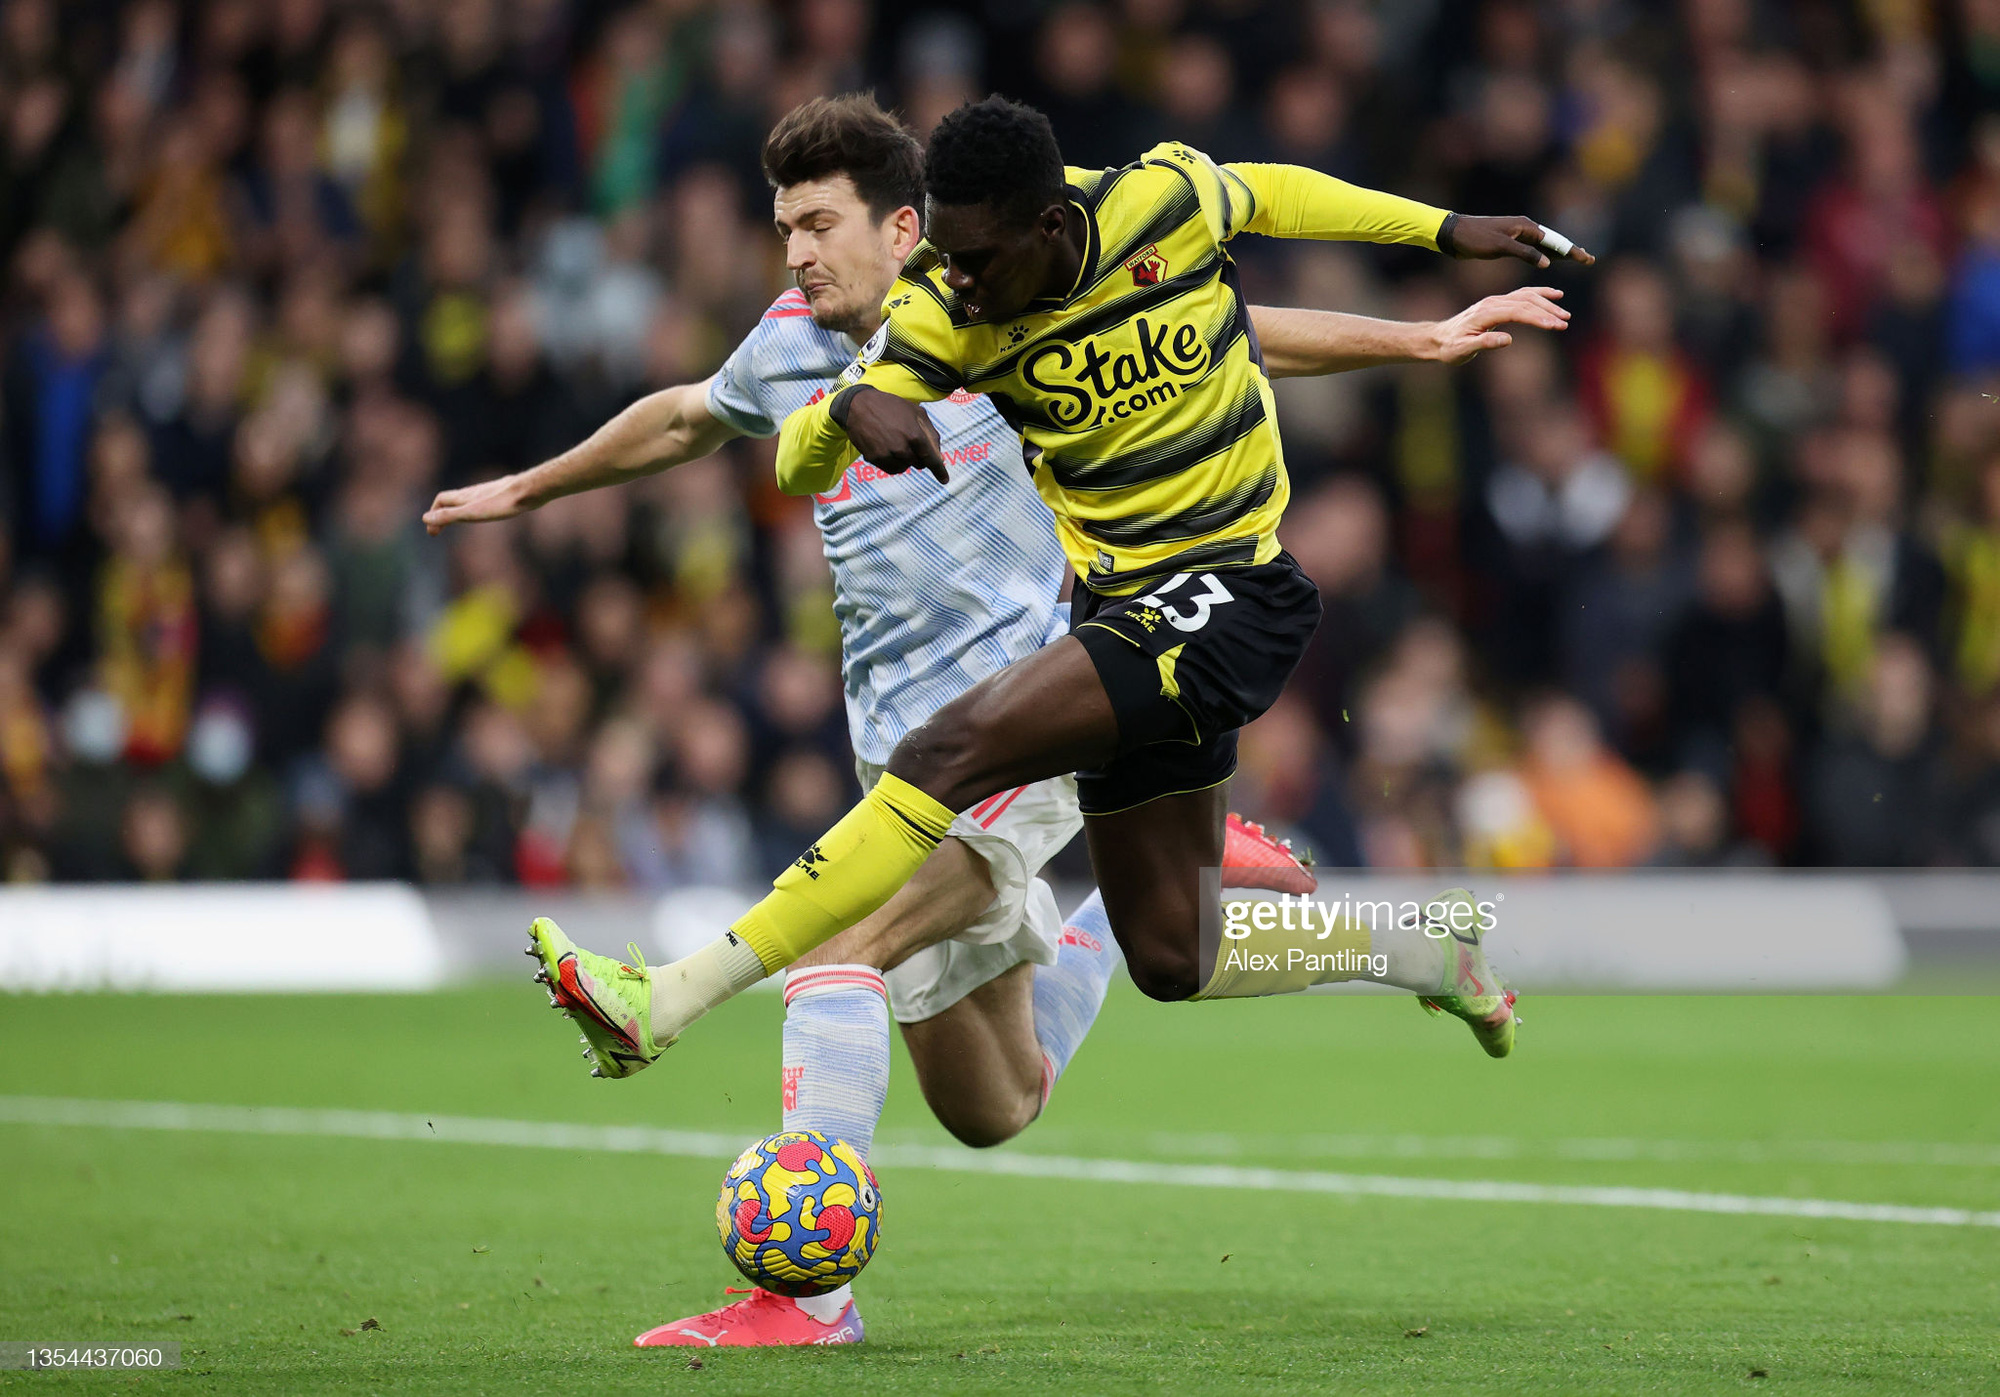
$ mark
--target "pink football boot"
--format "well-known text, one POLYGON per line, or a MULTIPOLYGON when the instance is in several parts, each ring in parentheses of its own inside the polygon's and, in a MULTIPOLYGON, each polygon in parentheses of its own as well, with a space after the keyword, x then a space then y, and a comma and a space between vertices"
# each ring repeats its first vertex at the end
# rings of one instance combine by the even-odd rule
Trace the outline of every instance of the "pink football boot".
POLYGON ((864 1330, 857 1308, 851 1298, 834 1322, 821 1322, 803 1311, 795 1300, 758 1288, 746 1290, 728 1286, 725 1293, 748 1296, 711 1312, 668 1322, 635 1337, 636 1346, 726 1347, 749 1346, 807 1346, 863 1342, 864 1330))
POLYGON ((1317 890, 1317 879, 1308 864, 1295 856, 1289 842, 1271 839, 1261 826, 1230 812, 1226 820, 1226 833, 1221 882, 1223 887, 1260 889, 1303 896, 1317 890))

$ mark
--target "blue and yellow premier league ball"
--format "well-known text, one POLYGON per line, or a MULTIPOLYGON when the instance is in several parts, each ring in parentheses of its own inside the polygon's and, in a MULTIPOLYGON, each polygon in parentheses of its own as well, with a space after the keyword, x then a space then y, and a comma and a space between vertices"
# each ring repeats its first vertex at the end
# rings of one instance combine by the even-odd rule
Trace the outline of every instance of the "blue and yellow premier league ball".
POLYGON ((723 1249, 738 1270, 754 1284, 784 1296, 808 1296, 834 1290, 861 1273, 879 1240, 881 1197, 874 1178, 858 1152, 849 1143, 807 1130, 774 1134, 748 1147, 727 1171, 718 1203, 717 1220, 723 1249))

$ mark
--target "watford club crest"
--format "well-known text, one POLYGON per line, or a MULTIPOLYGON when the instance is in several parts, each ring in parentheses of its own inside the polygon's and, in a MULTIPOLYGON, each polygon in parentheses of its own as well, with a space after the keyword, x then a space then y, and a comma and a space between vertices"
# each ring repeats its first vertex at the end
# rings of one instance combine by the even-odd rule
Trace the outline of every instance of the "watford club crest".
POLYGON ((1157 251, 1156 245, 1149 244, 1123 264, 1130 273, 1135 287, 1148 287, 1158 285, 1166 273, 1168 263, 1157 251))

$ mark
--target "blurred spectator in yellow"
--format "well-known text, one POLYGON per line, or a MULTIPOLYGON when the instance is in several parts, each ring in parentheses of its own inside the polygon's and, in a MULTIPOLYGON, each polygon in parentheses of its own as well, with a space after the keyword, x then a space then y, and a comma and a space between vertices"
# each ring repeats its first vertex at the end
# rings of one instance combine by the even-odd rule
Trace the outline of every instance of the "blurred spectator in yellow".
POLYGON ((1605 446, 1642 482, 1658 483, 1666 476, 1680 477, 1711 410, 1711 392, 1703 373, 1675 344, 1672 292, 1661 274, 1644 260, 1629 259, 1609 268, 1601 296, 1605 327, 1600 341, 1584 353, 1579 362, 1579 394, 1605 446))
POLYGON ((392 247, 405 213, 401 164, 409 141, 408 117, 398 97, 387 37, 374 17, 364 10, 344 16, 331 48, 323 88, 320 139, 324 169, 338 183, 378 251, 392 247))
POLYGON ((0 777, 4 777, 4 792, 18 810, 32 817, 38 810, 46 822, 55 746, 47 717, 34 690, 25 657, 8 646, 0 645, 0 777))
POLYGON ((209 134, 192 114, 169 118, 150 177, 142 186, 129 236, 152 267, 194 282, 203 282, 223 269, 235 250, 226 203, 225 183, 210 147, 209 134))
POLYGON ((1946 556, 1952 581, 1951 628, 1947 635, 1952 673, 1965 693, 1987 695, 2000 688, 2000 457, 1993 458, 1980 475, 1975 518, 1949 532, 1946 556))
POLYGON ((1540 811, 1526 782, 1511 768, 1497 768, 1474 774, 1458 789, 1454 811, 1463 834, 1464 866, 1477 868, 1520 869, 1546 868, 1556 863, 1560 853, 1557 837, 1540 811))
POLYGON ((176 549, 172 508, 163 489, 147 485, 120 504, 113 526, 112 551, 101 577, 98 592, 102 685, 123 706, 127 727, 124 750, 128 758, 143 765, 163 762, 179 752, 186 732, 194 682, 198 632, 192 573, 176 549))
POLYGON ((1807 500, 1795 531, 1775 544, 1772 556, 1775 578, 1784 598, 1797 653, 1816 655, 1832 699, 1852 702, 1869 679, 1877 637, 1890 628, 1912 636, 1937 637, 1944 597, 1944 574, 1930 548, 1903 527, 1901 455, 1892 438, 1880 431, 1846 430, 1828 439, 1827 476, 1821 488, 1807 500))

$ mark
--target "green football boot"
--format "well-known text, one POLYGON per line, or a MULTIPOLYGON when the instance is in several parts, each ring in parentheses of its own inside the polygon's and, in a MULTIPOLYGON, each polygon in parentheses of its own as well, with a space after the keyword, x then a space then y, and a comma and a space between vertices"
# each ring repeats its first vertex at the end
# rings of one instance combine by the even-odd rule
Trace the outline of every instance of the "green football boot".
POLYGON ((652 985, 636 943, 627 945, 636 966, 579 948, 548 918, 536 918, 530 926, 527 954, 539 962, 534 979, 546 987, 552 1006, 566 1013, 581 1027, 585 1058, 592 1062, 592 1077, 625 1078, 652 1064, 676 1039, 656 1044, 651 1028, 652 985))
POLYGON ((1450 930, 1441 939, 1447 956, 1446 971, 1440 994, 1419 997, 1419 1003, 1432 1017, 1447 1013, 1466 1021, 1480 1045, 1490 1057, 1507 1057, 1513 1049, 1518 1020, 1514 1010, 1516 996, 1491 968, 1483 951, 1483 932, 1475 900, 1467 889, 1452 889, 1439 893, 1431 902, 1468 904, 1474 911, 1469 931, 1450 930))

